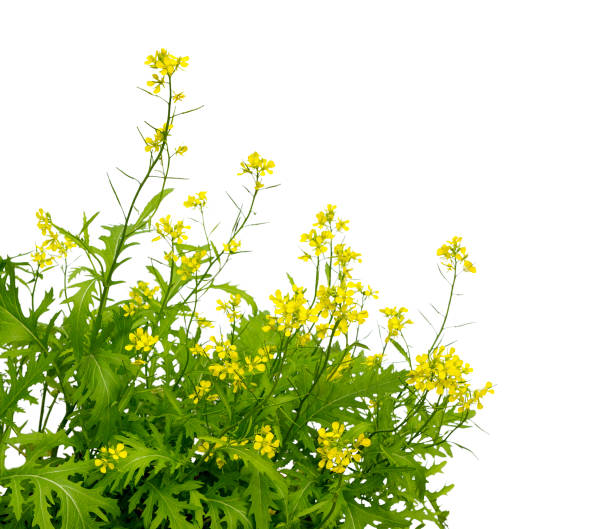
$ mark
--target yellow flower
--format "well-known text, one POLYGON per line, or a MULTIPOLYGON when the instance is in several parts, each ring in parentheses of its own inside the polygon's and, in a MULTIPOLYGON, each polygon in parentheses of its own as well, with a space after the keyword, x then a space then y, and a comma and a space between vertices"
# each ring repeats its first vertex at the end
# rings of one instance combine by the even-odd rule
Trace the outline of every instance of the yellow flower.
POLYGON ((325 428, 318 429, 318 446, 317 451, 322 457, 318 464, 319 469, 326 469, 332 472, 343 474, 352 461, 360 462, 362 459, 360 452, 360 447, 367 447, 371 445, 370 439, 361 434, 351 442, 342 438, 346 427, 337 422, 333 422, 331 431, 328 432, 325 428))
POLYGON ((156 51, 153 55, 149 55, 146 59, 144 64, 159 70, 162 76, 166 75, 170 76, 178 69, 187 67, 188 63, 189 57, 176 57, 168 53, 166 49, 162 48, 161 50, 156 51))
POLYGON ((127 457, 127 451, 122 443, 118 443, 115 447, 101 447, 99 457, 94 460, 95 467, 99 467, 101 473, 105 474, 107 472, 107 468, 112 470, 116 467, 112 460, 117 460, 127 457))
POLYGON ((184 99, 185 96, 183 92, 180 92, 173 95, 173 100, 175 103, 184 99))
POLYGON ((202 191, 193 196, 189 195, 187 200, 183 203, 186 208, 204 207, 207 200, 207 192, 202 191))
POLYGON ((247 173, 251 174, 255 174, 257 178, 266 174, 272 174, 275 163, 271 160, 269 161, 263 158, 256 152, 255 152, 248 156, 248 163, 241 162, 242 171, 237 175, 241 175, 247 173))
POLYGON ((187 146, 179 146, 176 150, 176 154, 182 155, 188 150, 187 146))
MULTIPOLYGON (((194 393, 192 393, 187 397, 192 400, 195 405, 207 394, 209 393, 212 387, 212 383, 207 380, 205 381, 200 381, 198 385, 195 388, 194 393)), ((216 400, 219 398, 216 394, 207 397, 207 400, 216 400)))
POLYGON ((152 336, 142 328, 138 328, 135 333, 129 333, 129 339, 131 343, 125 346, 126 350, 130 351, 135 348, 137 352, 138 351, 142 350, 145 352, 150 351, 159 338, 156 336, 152 336))
POLYGON ((349 220, 342 220, 338 219, 336 225, 336 230, 339 232, 345 230, 343 231, 347 231, 349 230, 348 226, 349 220))
MULTIPOLYGON (((191 227, 183 224, 183 221, 177 221, 177 223, 173 225, 170 219, 170 215, 168 215, 159 219, 155 226, 158 236, 153 239, 154 242, 162 238, 170 241, 174 244, 181 244, 188 238, 185 231, 191 227)), ((178 260, 178 256, 172 255, 171 257, 175 262, 178 260)))
POLYGON ((387 324, 388 328, 388 334, 385 340, 386 343, 393 337, 397 336, 401 332, 405 325, 414 323, 410 320, 405 318, 403 314, 409 310, 403 306, 399 310, 394 307, 392 308, 387 308, 379 310, 388 318, 387 324))
POLYGON ((136 305, 133 304, 135 303, 130 302, 129 304, 125 304, 121 307, 124 311, 124 317, 127 317, 135 315, 136 305))
POLYGON ((263 427, 260 432, 260 434, 256 434, 254 439, 253 448, 269 458, 273 458, 279 448, 280 442, 278 439, 274 440, 274 434, 270 432, 271 428, 269 425, 263 427))
POLYGON ((147 85, 151 87, 155 86, 154 90, 153 90, 155 94, 159 94, 161 87, 163 87, 165 83, 165 81, 164 76, 160 77, 156 74, 153 74, 153 80, 151 80, 147 81, 147 85))
POLYGON ((472 273, 476 273, 476 269, 472 262, 467 260, 468 255, 465 247, 461 246, 462 237, 455 236, 445 244, 440 247, 437 251, 437 255, 442 258, 442 262, 448 270, 455 268, 458 262, 463 262, 464 270, 472 273))
POLYGON ((241 242, 240 242, 233 239, 229 241, 229 243, 223 245, 224 249, 224 251, 226 251, 231 254, 236 253, 241 245, 241 242))
POLYGON ((189 348, 189 351, 195 356, 205 356, 206 354, 203 348, 200 344, 195 344, 195 346, 189 348))

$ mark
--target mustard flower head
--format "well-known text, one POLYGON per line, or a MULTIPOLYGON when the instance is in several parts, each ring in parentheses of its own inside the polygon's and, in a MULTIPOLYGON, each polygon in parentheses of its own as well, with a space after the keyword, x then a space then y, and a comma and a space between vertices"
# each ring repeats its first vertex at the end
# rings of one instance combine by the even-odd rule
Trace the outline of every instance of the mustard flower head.
POLYGON ((131 288, 129 295, 131 299, 131 301, 123 305, 122 308, 124 312, 124 316, 127 317, 134 316, 137 310, 150 308, 149 302, 159 290, 159 286, 156 286, 152 289, 149 288, 149 283, 142 281, 138 281, 136 286, 131 288))
POLYGON ((318 317, 315 309, 308 309, 308 301, 304 295, 304 288, 292 285, 293 293, 283 295, 279 289, 269 299, 274 303, 275 307, 274 316, 267 315, 268 323, 261 329, 265 332, 272 330, 277 330, 283 332, 286 337, 291 336, 295 330, 299 329, 308 322, 313 323, 317 321, 318 317))
POLYGON ((118 443, 115 447, 102 447, 98 456, 94 461, 95 466, 99 468, 100 472, 104 474, 107 472, 107 468, 113 470, 115 467, 114 461, 127 457, 127 451, 122 443, 118 443))
POLYGON ((189 56, 181 57, 177 57, 168 53, 166 49, 162 48, 162 49, 147 57, 144 64, 149 66, 154 69, 157 69, 162 76, 170 76, 177 70, 188 66, 189 56))
POLYGON ((462 237, 455 236, 445 244, 440 247, 437 251, 437 255, 441 257, 442 263, 446 266, 448 270, 452 270, 455 267, 457 263, 463 263, 463 270, 469 272, 474 273, 476 272, 476 268, 473 263, 467 260, 468 255, 465 247, 461 246, 462 237))
POLYGON ((240 319, 243 314, 237 309, 242 300, 241 295, 237 294, 235 295, 230 295, 230 299, 225 302, 219 299, 217 302, 218 306, 217 306, 216 310, 224 312, 230 323, 234 323, 240 319))
POLYGON ((272 174, 275 163, 262 157, 256 152, 255 152, 248 156, 248 160, 247 163, 241 161, 241 167, 242 171, 237 175, 241 175, 246 173, 251 174, 263 175, 268 174, 272 174))
POLYGON ((156 336, 151 336, 146 330, 142 328, 138 328, 135 333, 129 333, 129 339, 131 343, 125 346, 126 350, 130 351, 134 349, 137 351, 143 350, 142 351, 146 352, 150 351, 157 342, 159 338, 156 336))
POLYGON ((170 214, 165 217, 162 217, 155 225, 158 236, 153 239, 154 242, 163 238, 173 244, 180 244, 187 240, 186 230, 192 227, 183 224, 183 221, 179 221, 175 224, 171 223, 170 214))
POLYGON ((189 394, 188 398, 192 400, 195 405, 206 396, 207 401, 213 402, 219 399, 219 394, 209 394, 212 388, 212 381, 204 380, 199 382, 199 384, 195 386, 194 393, 189 394))
POLYGON ((326 469, 332 472, 342 474, 352 461, 359 462, 362 460, 360 449, 371 445, 370 439, 361 434, 356 438, 352 442, 344 438, 345 426, 337 422, 333 422, 331 426, 331 432, 324 428, 318 429, 318 445, 317 452, 321 455, 321 459, 318 464, 319 469, 326 469))
POLYGON ((240 246, 241 246, 241 242, 234 239, 230 239, 229 243, 223 245, 225 251, 231 254, 237 253, 240 246))
POLYGON ((153 138, 149 137, 145 137, 145 151, 149 153, 152 149, 155 152, 159 151, 167 141, 168 136, 170 136, 170 130, 174 125, 165 123, 161 128, 155 128, 155 134, 153 138))
POLYGON ((206 205, 207 197, 207 192, 203 191, 199 191, 195 196, 188 196, 188 199, 184 203, 185 208, 197 208, 195 207, 201 208, 206 205))
POLYGON ((260 454, 266 456, 271 459, 274 457, 279 447, 280 443, 279 439, 274 439, 274 435, 271 431, 271 427, 269 425, 262 427, 259 433, 255 435, 253 445, 254 449, 260 452, 260 454))
POLYGON ((40 245, 36 245, 36 251, 30 254, 33 260, 41 270, 52 265, 58 257, 66 257, 69 250, 77 245, 65 236, 63 241, 59 239, 59 234, 53 227, 51 217, 49 213, 40 209, 36 212, 37 222, 37 226, 43 236, 48 238, 40 245))
POLYGON ((200 251, 197 251, 190 257, 186 255, 181 256, 181 262, 180 266, 177 270, 177 273, 182 280, 184 281, 196 274, 196 273, 200 268, 207 254, 208 253, 204 250, 200 251))
POLYGON ((414 323, 409 319, 405 319, 404 314, 409 310, 403 306, 400 309, 394 308, 385 308, 380 311, 388 318, 387 322, 388 332, 385 342, 387 342, 393 337, 397 336, 403 329, 405 325, 414 323))
POLYGON ((492 383, 488 382, 485 387, 479 390, 472 391, 465 376, 473 371, 469 364, 463 362, 455 352, 454 346, 447 350, 445 346, 440 346, 432 351, 432 355, 424 354, 415 357, 418 363, 416 367, 408 373, 407 384, 414 385, 417 390, 424 391, 435 390, 438 395, 448 394, 449 402, 459 402, 458 412, 462 412, 469 409, 472 404, 476 403, 479 410, 482 406, 480 399, 488 393, 493 393, 492 383))

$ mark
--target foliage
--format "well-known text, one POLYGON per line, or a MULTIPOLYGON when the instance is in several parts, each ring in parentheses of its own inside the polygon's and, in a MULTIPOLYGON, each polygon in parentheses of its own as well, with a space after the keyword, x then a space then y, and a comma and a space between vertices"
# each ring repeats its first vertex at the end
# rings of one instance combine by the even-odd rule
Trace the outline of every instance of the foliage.
POLYGON ((0 260, 0 385, 0 523, 9 528, 200 529, 274 528, 291 529, 424 527, 428 521, 442 528, 448 515, 437 503, 453 486, 432 491, 430 477, 440 471, 451 453, 450 434, 467 426, 492 384, 473 390, 465 377, 472 369, 441 341, 459 275, 476 270, 457 236, 438 249, 451 288, 444 318, 431 346, 414 360, 404 337, 408 309, 385 307, 382 346, 372 354, 359 335, 369 316, 365 306, 378 293, 353 278, 352 267, 361 257, 343 242, 349 222, 338 217, 332 204, 317 214, 313 227, 300 238, 306 247, 300 258, 314 268, 314 288, 300 287, 290 275, 288 292, 275 291, 270 312, 261 309, 247 292, 218 278, 228 261, 242 250, 240 237, 253 213, 257 195, 267 189, 262 178, 273 173, 274 163, 253 152, 241 165, 241 174, 251 179, 248 207, 241 207, 225 243, 213 237, 206 211, 206 191, 188 197, 183 205, 199 217, 201 236, 182 220, 155 216, 172 189, 168 187, 170 160, 187 152, 186 145, 171 149, 168 142, 176 119, 190 112, 176 110, 185 95, 172 89, 176 73, 188 65, 188 57, 175 57, 162 49, 146 59, 155 72, 146 92, 164 102, 165 122, 142 137, 149 160, 145 176, 135 180, 137 186, 127 209, 112 187, 123 213, 122 223, 103 226, 104 234, 96 240, 89 233, 98 214, 84 217, 78 233, 54 224, 50 214, 39 209, 37 219, 44 241, 31 253, 0 260), (155 248, 163 248, 164 260, 152 258, 144 267, 150 276, 123 293, 117 270, 130 259, 129 248, 153 238, 155 248), (216 308, 227 323, 217 325, 197 312, 207 294, 221 293, 216 308), (53 268, 63 274, 63 287, 39 293, 53 268), (39 417, 20 425, 17 416, 25 402, 39 417), (10 469, 6 462, 9 449, 25 456, 25 463, 10 469), (390 362, 393 349, 406 366, 390 362), (54 429, 48 426, 53 412, 60 420, 54 429), (67 258, 76 254, 81 264, 67 258))

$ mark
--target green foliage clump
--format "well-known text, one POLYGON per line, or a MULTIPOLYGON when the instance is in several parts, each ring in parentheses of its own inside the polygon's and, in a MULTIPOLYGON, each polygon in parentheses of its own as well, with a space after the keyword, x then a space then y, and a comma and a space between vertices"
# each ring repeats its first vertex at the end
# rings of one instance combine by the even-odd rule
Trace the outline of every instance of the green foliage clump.
POLYGON ((136 189, 126 209, 112 187, 123 213, 122 223, 102 226, 106 233, 94 241, 89 232, 97 215, 84 216, 79 233, 55 225, 50 214, 39 209, 37 219, 44 241, 30 254, 0 259, 0 525, 7 528, 202 529, 274 528, 290 529, 426 527, 427 521, 444 528, 448 514, 437 501, 453 487, 432 490, 430 477, 441 471, 451 452, 450 434, 467 425, 492 385, 473 390, 465 377, 472 369, 441 341, 457 278, 464 272, 476 272, 457 236, 438 249, 451 289, 443 321, 429 349, 413 358, 404 336, 406 308, 383 308, 382 345, 373 353, 359 337, 369 315, 365 306, 378 293, 354 279, 352 266, 361 259, 343 240, 349 222, 338 217, 332 204, 317 214, 313 227, 300 238, 306 247, 301 258, 314 268, 314 288, 301 287, 288 274, 289 288, 271 295, 272 310, 263 312, 249 294, 218 277, 229 260, 241 251, 239 237, 250 220, 258 194, 267 189, 262 178, 273 173, 274 163, 253 152, 241 165, 241 173, 251 178, 248 207, 241 207, 225 243, 215 242, 206 211, 206 191, 188 197, 184 204, 201 229, 156 214, 168 193, 170 161, 188 151, 186 145, 170 150, 168 139, 176 118, 191 111, 176 111, 184 96, 171 88, 176 73, 188 65, 188 57, 176 57, 161 49, 145 61, 155 72, 148 93, 164 102, 165 123, 142 137, 149 160, 144 177, 136 180, 136 189), (150 277, 122 293, 117 271, 130 257, 126 250, 152 236, 156 248, 163 247, 164 259, 151 258, 145 268, 150 277), (217 306, 223 326, 200 314, 206 295, 220 290, 217 306), (52 268, 61 271, 64 282, 57 298, 54 289, 39 293, 52 268), (37 417, 21 425, 16 416, 26 401, 37 417), (11 449, 26 459, 19 467, 6 464, 11 449), (402 359, 405 369, 389 361, 389 347, 402 359), (154 195, 142 204, 146 192, 157 184, 154 195), (66 257, 78 252, 81 264, 66 257), (157 95, 167 88, 167 99, 157 95))

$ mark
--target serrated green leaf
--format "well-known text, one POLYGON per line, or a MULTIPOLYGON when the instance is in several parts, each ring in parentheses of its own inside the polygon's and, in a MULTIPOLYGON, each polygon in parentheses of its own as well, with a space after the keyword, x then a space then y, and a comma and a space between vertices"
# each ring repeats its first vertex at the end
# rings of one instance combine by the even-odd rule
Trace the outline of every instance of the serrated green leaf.
POLYGON ((77 360, 82 356, 88 329, 89 305, 91 304, 96 285, 96 280, 92 279, 72 286, 79 286, 78 291, 68 299, 73 305, 71 312, 64 322, 64 326, 68 333, 77 360))
POLYGON ((27 466, 8 470, 1 480, 25 482, 30 482, 34 488, 32 496, 28 498, 27 503, 31 504, 34 510, 33 517, 33 525, 43 529, 95 529, 99 527, 99 520, 108 521, 107 514, 119 515, 119 510, 115 501, 104 496, 102 489, 89 489, 74 481, 67 478, 72 475, 85 473, 91 469, 93 463, 89 461, 75 463, 71 461, 55 467, 45 466, 27 466), (57 518, 62 522, 59 527, 54 525, 49 509, 53 504, 58 506, 57 518))

